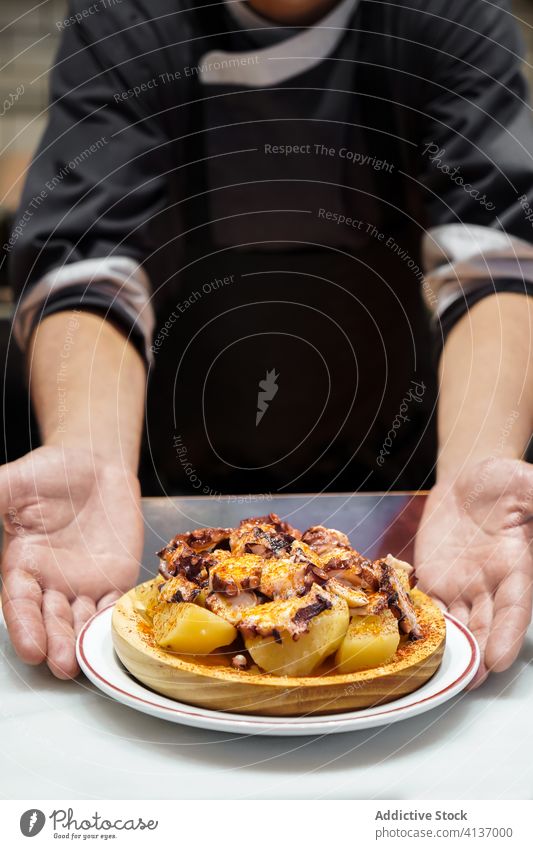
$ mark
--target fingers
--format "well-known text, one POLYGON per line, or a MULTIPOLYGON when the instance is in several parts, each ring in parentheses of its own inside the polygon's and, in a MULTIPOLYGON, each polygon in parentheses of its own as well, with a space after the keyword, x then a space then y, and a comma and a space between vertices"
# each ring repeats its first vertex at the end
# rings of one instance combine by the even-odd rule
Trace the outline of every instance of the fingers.
POLYGON ((467 686, 466 690, 468 691, 477 689, 486 679, 489 675, 489 671, 485 665, 484 661, 481 659, 480 664, 475 676, 472 680, 467 686))
MULTIPOLYGON (((468 603, 461 600, 453 602, 448 609, 449 613, 472 630, 480 647, 481 659, 479 668, 474 678, 469 684, 467 690, 475 689, 488 677, 488 671, 484 662, 484 652, 490 631, 493 613, 493 607, 492 600, 488 594, 475 599, 471 609, 468 603)), ((435 602, 446 612, 446 607, 441 600, 434 598, 435 602)))
POLYGON ((508 668, 515 660, 519 652, 531 618, 532 600, 532 578, 522 572, 516 572, 509 575, 502 583, 496 593, 494 601, 494 621, 490 636, 487 643, 486 654, 486 663, 489 669, 495 672, 501 672, 508 668))
POLYGON ((75 652, 75 636, 73 624, 73 614, 71 606, 65 595, 57 590, 46 590, 43 595, 43 618, 47 636, 48 665, 53 674, 58 678, 63 679, 75 677, 79 673, 75 652))
POLYGON ((87 596, 80 596, 73 601, 71 605, 73 620, 74 633, 77 637, 83 626, 96 611, 96 605, 93 599, 92 599, 87 596))
POLYGON ((15 568, 5 573, 2 596, 4 616, 9 634, 17 655, 26 663, 35 665, 44 661, 46 657, 47 645, 47 640, 41 607, 42 603, 42 590, 35 577, 22 569, 15 568))
POLYGON ((487 593, 481 593, 474 600, 470 614, 468 625, 479 645, 481 657, 480 665, 478 670, 468 689, 474 689, 480 685, 487 677, 489 673, 484 660, 486 647, 490 634, 493 620, 494 608, 492 597, 487 593))
POLYGON ((107 594, 100 599, 97 605, 97 610, 101 610, 110 604, 116 602, 120 598, 122 594, 118 591, 114 591, 107 594))
POLYGON ((448 612, 457 619, 465 625, 469 625, 468 624, 470 617, 470 605, 462 600, 456 600, 449 605, 448 612))

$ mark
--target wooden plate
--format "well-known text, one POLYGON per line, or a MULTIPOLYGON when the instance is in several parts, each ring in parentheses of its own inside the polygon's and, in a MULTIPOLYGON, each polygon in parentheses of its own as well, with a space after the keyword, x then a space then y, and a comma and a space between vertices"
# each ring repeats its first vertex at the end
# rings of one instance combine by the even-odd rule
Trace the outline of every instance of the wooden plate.
POLYGON ((312 676, 299 678, 236 670, 224 663, 224 656, 186 658, 161 649, 152 639, 150 629, 135 609, 135 588, 117 601, 112 618, 112 632, 114 647, 122 663, 134 677, 154 691, 179 701, 213 710, 272 716, 298 716, 341 712, 389 702, 414 691, 431 678, 440 665, 445 644, 446 628, 443 614, 430 598, 417 589, 411 593, 424 635, 423 640, 402 643, 393 659, 380 667, 349 674, 337 674, 328 670, 327 663, 312 676))

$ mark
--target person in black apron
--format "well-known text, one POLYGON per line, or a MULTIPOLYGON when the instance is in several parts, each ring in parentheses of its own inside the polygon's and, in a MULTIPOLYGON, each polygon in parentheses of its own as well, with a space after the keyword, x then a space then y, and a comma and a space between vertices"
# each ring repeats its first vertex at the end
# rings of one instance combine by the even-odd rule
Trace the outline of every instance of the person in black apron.
MULTIPOLYGON (((112 384, 100 387, 97 366, 90 373, 100 418, 92 424, 89 459, 101 456, 108 472, 118 455, 136 478, 142 395, 138 367, 129 361, 132 350, 149 373, 141 477, 144 494, 276 493, 430 488, 436 481, 436 366, 441 349, 456 379, 440 407, 439 479, 459 474, 469 462, 520 457, 530 433, 529 398, 506 390, 488 416, 479 415, 484 380, 474 375, 470 406, 460 394, 468 348, 464 335, 470 308, 490 312, 481 339, 497 340, 494 304, 516 309, 512 295, 520 296, 519 320, 527 319, 533 275, 531 231, 533 195, 532 134, 515 25, 500 6, 429 3, 377 4, 361 0, 334 2, 220 2, 201 9, 193 3, 162 0, 155 7, 140 0, 67 25, 52 75, 49 124, 32 164, 9 245, 12 278, 19 297, 13 328, 18 345, 33 352, 35 405, 45 444, 84 443, 84 426, 79 421, 83 363, 72 366, 93 332, 92 317, 103 322, 93 345, 116 351, 115 333, 128 344, 127 366, 101 355, 112 384), (61 347, 48 328, 71 310, 80 326, 61 347), (517 412, 500 451, 497 435, 517 412), (451 426, 462 409, 462 438, 451 426), (129 393, 119 388, 121 373, 128 374, 129 393), (475 438, 485 446, 472 454, 475 438), (485 439, 485 420, 494 422, 485 439)), ((81 622, 96 599, 109 598, 113 588, 103 581, 61 591, 73 606, 81 594, 90 600, 74 617, 81 622)), ((446 603, 459 599, 457 613, 491 618, 448 584, 437 591, 446 603)), ((471 518, 484 502, 480 493, 468 501, 479 471, 471 471, 460 487, 471 518)), ((428 542, 418 557, 429 586, 435 583, 434 570, 428 542)), ((511 344, 509 373, 522 380, 527 366, 511 344)), ((131 572, 126 564, 115 586, 127 585, 131 572)), ((119 471, 118 489, 132 488, 119 471)), ((488 368, 498 386, 500 371, 488 368)))

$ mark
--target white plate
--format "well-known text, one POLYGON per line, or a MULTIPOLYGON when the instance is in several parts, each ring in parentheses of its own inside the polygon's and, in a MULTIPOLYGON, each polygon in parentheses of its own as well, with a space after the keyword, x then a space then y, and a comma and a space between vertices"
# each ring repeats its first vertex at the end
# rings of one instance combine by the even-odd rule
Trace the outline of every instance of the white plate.
POLYGON ((154 692, 134 679, 121 663, 114 651, 111 635, 112 605, 94 615, 79 634, 77 645, 77 657, 83 672, 100 689, 116 701, 144 713, 173 722, 223 732, 280 736, 312 735, 345 732, 385 725, 418 715, 442 704, 462 691, 474 676, 479 665, 479 649, 474 637, 462 623, 446 613, 447 631, 446 644, 441 666, 434 676, 415 692, 382 706, 343 713, 320 716, 286 717, 266 717, 218 712, 181 703, 154 692))

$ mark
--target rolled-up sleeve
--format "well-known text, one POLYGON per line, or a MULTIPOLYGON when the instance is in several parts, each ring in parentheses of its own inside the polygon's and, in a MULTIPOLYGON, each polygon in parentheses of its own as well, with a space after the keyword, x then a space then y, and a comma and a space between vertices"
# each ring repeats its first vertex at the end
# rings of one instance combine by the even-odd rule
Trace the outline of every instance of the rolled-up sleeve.
POLYGON ((522 69, 520 34, 508 3, 473 0, 469 3, 442 3, 442 25, 427 20, 422 37, 432 60, 425 86, 421 121, 420 172, 427 213, 427 227, 423 242, 423 255, 426 277, 424 292, 445 335, 470 306, 482 298, 497 292, 520 292, 533 295, 533 125, 527 87, 522 69))
MULTIPOLYGON (((155 222, 167 203, 168 172, 171 167, 170 146, 164 123, 159 117, 158 89, 164 68, 158 66, 158 53, 142 35, 142 22, 134 25, 109 10, 66 26, 51 77, 50 104, 46 130, 31 165, 7 249, 10 256, 10 275, 17 297, 13 333, 23 349, 35 324, 44 316, 58 310, 76 308, 97 310, 119 324, 148 359, 154 324, 150 282, 142 265, 157 245, 155 222)), ((78 3, 70 3, 70 14, 75 16, 78 3)))

